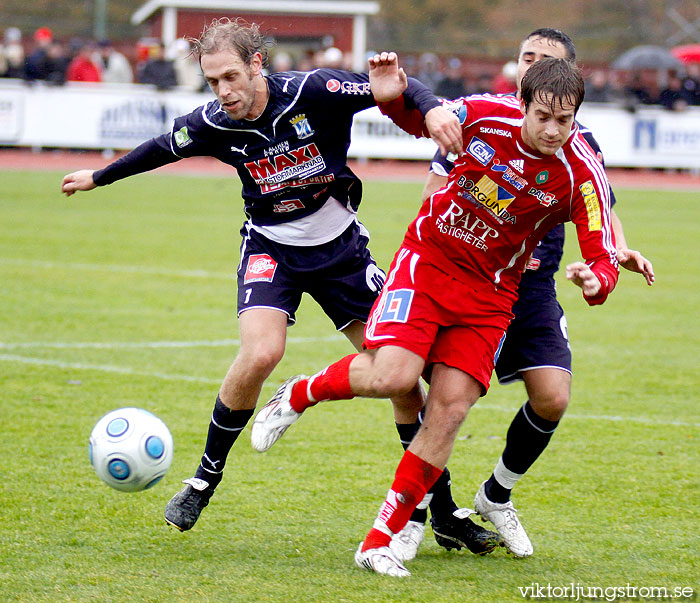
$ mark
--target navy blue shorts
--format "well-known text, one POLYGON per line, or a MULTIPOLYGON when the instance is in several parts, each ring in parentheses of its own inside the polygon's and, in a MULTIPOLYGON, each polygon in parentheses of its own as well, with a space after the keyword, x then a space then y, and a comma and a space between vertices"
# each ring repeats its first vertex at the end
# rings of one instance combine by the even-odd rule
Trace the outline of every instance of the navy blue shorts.
POLYGON ((500 384, 504 384, 522 379, 521 372, 539 368, 556 368, 572 373, 572 358, 568 340, 566 318, 553 290, 549 292, 545 291, 539 294, 530 289, 525 295, 521 295, 513 306, 514 318, 506 331, 506 337, 496 363, 495 370, 500 384))
POLYGON ((337 238, 325 244, 314 246, 290 246, 274 242, 254 231, 242 230, 241 261, 238 271, 238 314, 252 308, 268 308, 277 309, 287 314, 289 324, 293 324, 303 293, 307 293, 317 302, 339 331, 355 320, 366 322, 372 307, 384 283, 385 273, 378 268, 367 246, 368 238, 363 234, 359 225, 354 223, 337 238))

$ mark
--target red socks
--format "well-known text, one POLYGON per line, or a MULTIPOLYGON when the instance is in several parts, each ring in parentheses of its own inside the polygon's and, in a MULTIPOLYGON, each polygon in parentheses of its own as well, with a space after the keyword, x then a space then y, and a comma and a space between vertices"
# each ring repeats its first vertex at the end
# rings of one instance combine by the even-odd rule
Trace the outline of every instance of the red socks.
POLYGON ((394 481, 380 510, 372 528, 365 539, 362 548, 363 552, 369 549, 389 546, 393 534, 398 533, 406 524, 415 508, 423 499, 427 492, 442 474, 443 470, 429 464, 413 453, 406 451, 397 469, 394 481))
POLYGON ((351 354, 338 361, 310 378, 301 380, 293 386, 290 400, 290 404, 295 411, 300 413, 321 401, 332 400, 351 399, 355 395, 350 387, 349 376, 349 365, 358 354, 351 354))

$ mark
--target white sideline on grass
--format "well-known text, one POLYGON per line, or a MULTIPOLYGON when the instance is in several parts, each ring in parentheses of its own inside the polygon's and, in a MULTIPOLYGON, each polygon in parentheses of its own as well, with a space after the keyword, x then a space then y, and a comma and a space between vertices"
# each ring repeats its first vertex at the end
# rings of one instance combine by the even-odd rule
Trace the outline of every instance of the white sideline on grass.
MULTIPOLYGON (((110 365, 95 365, 65 362, 58 360, 34 358, 4 354, 0 354, 0 362, 10 362, 35 365, 53 366, 57 368, 79 370, 91 370, 156 378, 166 380, 221 384, 221 378, 216 379, 186 375, 174 375, 156 372, 140 371, 129 368, 110 365)), ((678 421, 667 421, 635 416, 584 415, 567 413, 567 419, 617 422, 624 421, 646 425, 661 425, 687 427, 700 427, 700 423, 693 423, 678 421)), ((511 413, 516 413, 519 408, 485 404, 476 404, 472 409, 511 413)), ((273 390, 280 386, 275 380, 265 382, 263 389, 273 390)))

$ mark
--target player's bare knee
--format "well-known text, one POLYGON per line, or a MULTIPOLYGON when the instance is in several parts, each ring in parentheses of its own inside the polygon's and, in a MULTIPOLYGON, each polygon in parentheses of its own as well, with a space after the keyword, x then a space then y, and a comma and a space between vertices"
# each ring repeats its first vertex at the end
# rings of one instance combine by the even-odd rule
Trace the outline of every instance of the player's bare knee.
POLYGON ((371 379, 370 384, 371 389, 377 397, 396 398, 404 398, 408 393, 413 391, 417 381, 415 377, 404 372, 387 373, 376 370, 371 379))
POLYGON ((560 419, 567 409, 570 397, 568 391, 561 391, 553 390, 542 395, 531 398, 530 404, 536 413, 541 417, 547 420, 556 421, 560 419))
POLYGON ((256 346, 254 349, 250 350, 244 355, 243 362, 247 370, 254 374, 269 375, 281 360, 284 350, 273 346, 266 346, 256 346))

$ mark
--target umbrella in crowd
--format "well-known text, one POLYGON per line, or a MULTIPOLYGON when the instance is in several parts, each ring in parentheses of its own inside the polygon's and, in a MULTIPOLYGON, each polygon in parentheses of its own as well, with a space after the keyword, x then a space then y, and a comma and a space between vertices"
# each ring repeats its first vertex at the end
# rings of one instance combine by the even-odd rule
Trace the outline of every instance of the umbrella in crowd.
POLYGON ((700 63, 700 44, 689 44, 675 47, 671 49, 671 53, 678 59, 684 63, 700 63))
POLYGON ((667 49, 660 46, 644 45, 634 47, 620 55, 612 64, 612 68, 623 70, 648 69, 679 69, 683 67, 683 63, 667 49))

